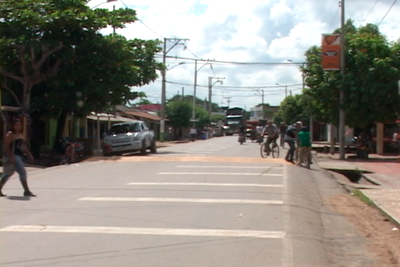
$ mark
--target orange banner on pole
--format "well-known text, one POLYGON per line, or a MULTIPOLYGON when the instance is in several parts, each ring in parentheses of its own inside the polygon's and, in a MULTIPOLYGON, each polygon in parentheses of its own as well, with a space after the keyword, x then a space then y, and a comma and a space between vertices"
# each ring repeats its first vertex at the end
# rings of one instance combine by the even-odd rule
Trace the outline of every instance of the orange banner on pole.
POLYGON ((323 34, 322 37, 322 69, 325 70, 340 70, 340 54, 341 50, 340 43, 340 34, 323 34))

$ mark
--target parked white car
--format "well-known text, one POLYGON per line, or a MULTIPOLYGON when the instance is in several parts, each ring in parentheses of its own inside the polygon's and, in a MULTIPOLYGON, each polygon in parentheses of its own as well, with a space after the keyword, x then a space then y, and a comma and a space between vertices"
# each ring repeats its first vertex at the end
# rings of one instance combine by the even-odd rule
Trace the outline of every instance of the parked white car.
POLYGON ((102 148, 104 157, 105 156, 120 154, 131 152, 140 151, 141 155, 146 155, 148 148, 152 153, 156 153, 156 142, 155 138, 154 131, 148 129, 147 125, 142 121, 133 121, 131 122, 127 122, 114 124, 104 136, 102 148))

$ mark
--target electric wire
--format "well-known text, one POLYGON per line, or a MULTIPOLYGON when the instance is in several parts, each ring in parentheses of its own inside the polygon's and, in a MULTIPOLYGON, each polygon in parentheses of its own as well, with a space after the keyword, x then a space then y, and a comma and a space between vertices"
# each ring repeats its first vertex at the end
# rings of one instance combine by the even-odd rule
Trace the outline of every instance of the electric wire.
POLYGON ((186 46, 186 48, 194 57, 199 58, 201 57, 199 57, 195 54, 188 48, 186 46))
MULTIPOLYGON (((184 57, 172 56, 166 56, 166 58, 170 58, 184 60, 195 60, 205 62, 218 63, 229 64, 248 65, 299 65, 307 63, 305 62, 242 62, 228 61, 214 60, 206 59, 208 60, 202 59, 197 59, 184 57)), ((162 56, 159 57, 162 58, 162 56)))
MULTIPOLYGON (((162 38, 164 38, 164 37, 153 30, 148 26, 139 18, 138 17, 139 22, 141 22, 145 27, 158 36, 162 38)), ((127 8, 129 8, 122 0, 118 0, 127 8)))
POLYGON ((387 12, 382 19, 377 25, 378 26, 381 24, 391 10, 396 2, 398 1, 396 0, 394 0, 394 1, 387 12))
POLYGON ((379 1, 380 0, 376 0, 374 4, 368 13, 364 18, 362 22, 360 23, 363 24, 364 22, 370 14, 376 5, 379 1))
MULTIPOLYGON (((262 89, 281 88, 283 88, 288 87, 286 88, 302 86, 302 84, 292 84, 290 85, 281 85, 275 86, 277 85, 269 86, 226 86, 213 86, 213 88, 217 88, 222 89, 226 88, 241 89, 253 89, 251 90, 262 89)), ((166 83, 173 85, 188 86, 193 86, 193 84, 188 84, 177 82, 170 81, 166 81, 166 83)), ((197 84, 196 87, 203 88, 208 88, 208 85, 201 85, 197 84)))
POLYGON ((334 16, 332 21, 331 22, 331 23, 329 27, 330 28, 334 27, 333 26, 333 24, 336 20, 339 13, 339 8, 337 8, 334 16))

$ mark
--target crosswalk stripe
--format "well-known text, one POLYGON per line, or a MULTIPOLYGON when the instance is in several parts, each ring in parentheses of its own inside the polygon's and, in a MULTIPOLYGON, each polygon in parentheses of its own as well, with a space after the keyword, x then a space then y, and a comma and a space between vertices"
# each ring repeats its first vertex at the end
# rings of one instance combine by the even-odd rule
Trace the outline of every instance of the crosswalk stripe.
POLYGON ((270 187, 281 188, 284 186, 280 184, 243 184, 223 183, 179 183, 163 182, 159 183, 143 182, 144 183, 138 182, 131 182, 133 183, 128 183, 128 185, 136 185, 141 186, 141 185, 162 186, 170 185, 185 186, 216 186, 237 187, 270 187))
POLYGON ((271 238, 280 239, 284 238, 284 232, 278 231, 267 231, 245 230, 233 230, 211 229, 178 229, 156 228, 144 228, 122 227, 104 227, 82 226, 61 226, 39 225, 12 225, 0 229, 0 232, 28 232, 51 233, 68 233, 91 234, 103 234, 148 235, 157 235, 180 236, 190 236, 235 237, 266 238, 271 238))
POLYGON ((198 165, 199 166, 191 165, 178 165, 177 168, 217 168, 240 169, 273 169, 283 169, 283 167, 279 166, 216 166, 208 165, 210 166, 198 165))
POLYGON ((204 172, 160 172, 156 174, 163 175, 222 175, 241 176, 283 176, 283 174, 277 174, 259 173, 230 173, 204 172))
POLYGON ((262 200, 240 199, 202 199, 180 198, 143 198, 137 197, 139 198, 131 197, 84 197, 77 200, 80 201, 88 201, 123 202, 171 202, 194 203, 220 203, 233 204, 231 203, 238 204, 256 204, 277 205, 282 205, 284 201, 276 200, 262 200))

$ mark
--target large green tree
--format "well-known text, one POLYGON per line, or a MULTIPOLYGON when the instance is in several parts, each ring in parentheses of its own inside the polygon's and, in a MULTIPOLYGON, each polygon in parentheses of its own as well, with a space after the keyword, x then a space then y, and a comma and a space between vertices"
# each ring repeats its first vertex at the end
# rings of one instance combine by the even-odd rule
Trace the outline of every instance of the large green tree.
POLYGON ((176 136, 182 136, 183 132, 183 128, 190 127, 191 123, 190 121, 192 114, 192 106, 191 102, 187 101, 172 101, 167 104, 166 109, 166 116, 169 120, 169 124, 173 126, 175 133, 176 136))
POLYGON ((310 116, 307 112, 308 99, 306 95, 302 94, 296 94, 298 95, 288 96, 280 103, 280 108, 275 117, 274 121, 279 123, 282 121, 288 124, 291 124, 297 121, 301 121, 306 124, 309 120, 310 116))
POLYGON ((350 19, 346 24, 345 76, 344 80, 338 71, 322 71, 320 52, 320 47, 312 47, 306 52, 307 64, 302 68, 305 77, 305 81, 308 88, 304 93, 310 97, 315 117, 324 122, 338 124, 339 110, 339 90, 343 89, 345 96, 343 107, 346 115, 346 125, 353 127, 367 128, 377 122, 386 122, 394 119, 399 108, 399 97, 397 89, 397 82, 400 77, 398 57, 395 52, 397 47, 389 43, 381 33, 376 25, 369 24, 356 29, 350 19))
POLYGON ((23 108, 24 112, 29 113, 33 110, 60 116, 58 133, 62 132, 63 121, 68 113, 72 113, 83 116, 92 111, 98 112, 108 110, 114 105, 125 103, 143 94, 131 89, 146 84, 157 78, 156 70, 163 66, 154 59, 154 55, 161 50, 160 42, 156 40, 143 41, 139 39, 129 40, 117 34, 105 36, 99 31, 109 26, 119 29, 137 20, 135 11, 127 8, 110 11, 100 8, 92 10, 87 5, 88 0, 66 0, 62 1, 52 0, 16 0, 14 1, 1 1, 0 6, 0 58, 2 62, 0 69, 2 88, 14 97, 16 103, 23 108))

